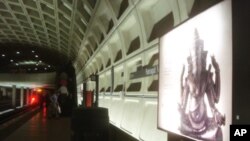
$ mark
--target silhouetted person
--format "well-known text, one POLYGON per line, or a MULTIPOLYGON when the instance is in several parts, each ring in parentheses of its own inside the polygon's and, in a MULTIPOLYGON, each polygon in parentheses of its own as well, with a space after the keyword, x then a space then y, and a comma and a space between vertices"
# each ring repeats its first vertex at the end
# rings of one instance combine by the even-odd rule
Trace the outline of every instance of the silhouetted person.
POLYGON ((58 101, 58 93, 53 93, 50 97, 50 101, 49 110, 48 108, 49 112, 48 116, 51 117, 59 117, 59 115, 61 112, 60 107, 58 101))

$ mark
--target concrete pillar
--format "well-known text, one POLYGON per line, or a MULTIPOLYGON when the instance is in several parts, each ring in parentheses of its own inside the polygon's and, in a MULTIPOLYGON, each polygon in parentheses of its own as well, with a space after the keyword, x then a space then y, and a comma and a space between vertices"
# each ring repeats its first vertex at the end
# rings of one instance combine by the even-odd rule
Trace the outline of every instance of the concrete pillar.
POLYGON ((4 96, 3 92, 3 88, 1 86, 0 88, 0 92, 1 90, 0 94, 1 94, 0 98, 4 96))
POLYGON ((23 104, 24 100, 24 89, 25 88, 21 87, 20 92, 20 107, 23 107, 24 103, 23 104))
POLYGON ((0 88, 2 89, 2 94, 3 96, 7 96, 6 89, 5 87, 0 88))
POLYGON ((26 105, 27 105, 31 104, 29 103, 29 99, 30 95, 29 88, 27 88, 26 91, 26 105))
POLYGON ((12 107, 15 108, 16 108, 16 85, 13 85, 12 88, 12 107))

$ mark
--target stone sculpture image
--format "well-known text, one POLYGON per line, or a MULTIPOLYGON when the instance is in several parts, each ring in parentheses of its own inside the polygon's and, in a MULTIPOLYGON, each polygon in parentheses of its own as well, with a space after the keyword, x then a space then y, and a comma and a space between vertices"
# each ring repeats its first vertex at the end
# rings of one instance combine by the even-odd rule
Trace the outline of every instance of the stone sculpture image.
POLYGON ((181 76, 180 82, 181 86, 181 100, 179 104, 179 108, 181 124, 180 123, 179 131, 183 134, 197 139, 209 141, 223 141, 223 136, 221 126, 225 124, 226 117, 220 113, 216 107, 216 104, 219 103, 220 97, 220 70, 219 65, 216 60, 214 55, 209 58, 211 60, 211 64, 209 64, 207 69, 207 56, 208 52, 204 50, 204 40, 200 39, 199 34, 197 29, 195 29, 194 35, 194 40, 193 45, 190 50, 190 54, 187 58, 187 70, 185 70, 185 65, 183 66, 181 76), (207 109, 211 109, 212 116, 209 116, 207 109), (205 98, 207 98, 208 104, 205 102, 205 98), (187 71, 185 77, 184 75, 185 71, 187 71))

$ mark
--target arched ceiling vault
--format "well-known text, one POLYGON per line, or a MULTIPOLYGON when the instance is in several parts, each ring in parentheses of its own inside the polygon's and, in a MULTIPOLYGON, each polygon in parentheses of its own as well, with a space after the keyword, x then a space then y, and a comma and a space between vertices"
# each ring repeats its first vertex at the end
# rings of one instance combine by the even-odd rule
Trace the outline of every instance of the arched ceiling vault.
MULTIPOLYGON (((0 62, 6 61, 7 57, 11 63, 11 59, 18 50, 20 51, 25 50, 27 54, 22 56, 32 55, 31 50, 35 50, 40 53, 46 56, 46 52, 49 59, 45 60, 46 63, 54 65, 61 64, 57 62, 68 61, 74 61, 78 54, 81 42, 84 37, 94 10, 97 0, 2 0, 0 3, 0 51, 0 62), (54 54, 54 52, 58 53, 62 57, 57 57, 58 55, 54 54), (9 56, 12 54, 12 57, 9 56)), ((33 58, 28 59, 26 58, 20 58, 19 54, 19 61, 28 61, 33 58)), ((5 68, 8 66, 4 63, 0 63, 0 68, 5 68)))

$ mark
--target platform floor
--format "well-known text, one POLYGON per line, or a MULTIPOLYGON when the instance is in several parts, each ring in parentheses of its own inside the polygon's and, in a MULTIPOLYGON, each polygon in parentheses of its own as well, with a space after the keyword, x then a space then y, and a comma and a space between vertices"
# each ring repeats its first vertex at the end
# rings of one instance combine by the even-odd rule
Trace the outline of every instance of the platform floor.
POLYGON ((70 125, 70 119, 68 118, 62 117, 55 119, 54 118, 48 119, 47 116, 46 108, 36 114, 29 120, 20 127, 17 129, 7 137, 4 141, 70 141, 70 132, 71 134, 70 125))

